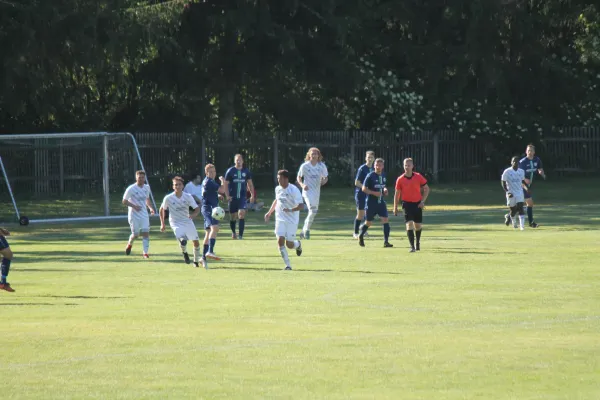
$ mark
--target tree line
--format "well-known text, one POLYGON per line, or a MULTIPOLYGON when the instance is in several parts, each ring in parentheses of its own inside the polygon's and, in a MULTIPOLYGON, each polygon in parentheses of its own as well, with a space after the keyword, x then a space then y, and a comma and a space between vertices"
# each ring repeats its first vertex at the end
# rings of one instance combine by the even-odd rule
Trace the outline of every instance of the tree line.
POLYGON ((535 141, 550 133, 559 134, 562 126, 592 126, 600 123, 600 9, 595 0, 208 0, 182 1, 86 0, 0 0, 0 133, 66 132, 102 130, 125 131, 181 131, 214 135, 224 142, 230 142, 235 134, 316 129, 377 130, 388 132, 427 130, 456 130, 468 137, 500 142, 535 141))

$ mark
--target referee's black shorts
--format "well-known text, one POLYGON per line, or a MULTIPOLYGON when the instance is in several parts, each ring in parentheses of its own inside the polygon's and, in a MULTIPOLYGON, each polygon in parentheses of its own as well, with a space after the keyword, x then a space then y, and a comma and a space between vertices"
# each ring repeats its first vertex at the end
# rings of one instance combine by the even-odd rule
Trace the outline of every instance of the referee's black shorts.
POLYGON ((420 202, 410 202, 402 201, 402 209, 404 210, 404 214, 405 222, 412 221, 416 223, 422 223, 423 216, 422 213, 422 208, 419 207, 420 202))

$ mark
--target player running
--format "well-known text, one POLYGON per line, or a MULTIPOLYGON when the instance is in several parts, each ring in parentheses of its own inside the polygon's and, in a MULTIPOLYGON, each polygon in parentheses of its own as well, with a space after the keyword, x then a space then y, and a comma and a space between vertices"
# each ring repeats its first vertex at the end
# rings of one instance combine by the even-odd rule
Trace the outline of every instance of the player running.
POLYGON ((11 249, 6 238, 8 236, 10 236, 10 232, 4 228, 0 228, 0 255, 2 256, 2 260, 0 263, 0 290, 4 290, 8 292, 16 292, 7 281, 7 277, 9 273, 11 263, 13 256, 12 250, 11 249))
POLYGON ((192 196, 188 193, 183 192, 184 186, 184 182, 181 177, 177 176, 172 179, 174 192, 165 196, 159 211, 161 226, 160 231, 165 232, 165 211, 169 209, 169 223, 180 245, 184 258, 186 264, 190 264, 190 259, 187 250, 187 244, 188 240, 193 241, 194 248, 193 253, 195 266, 198 267, 200 262, 204 268, 207 268, 207 263, 205 258, 200 256, 200 246, 198 233, 192 220, 199 214, 200 208, 192 196), (190 206, 193 210, 192 214, 189 213, 190 206))
POLYGON ((298 257, 302 254, 301 242, 296 239, 296 232, 298 228, 299 220, 299 212, 303 207, 303 201, 299 189, 294 185, 289 183, 289 172, 286 170, 279 170, 277 177, 279 185, 275 190, 275 198, 269 210, 264 216, 265 222, 268 222, 273 212, 275 212, 276 216, 275 232, 280 253, 286 266, 284 270, 292 270, 286 247, 291 249, 295 249, 298 257))
POLYGON ((353 235, 354 239, 358 239, 360 226, 364 219, 367 195, 362 190, 363 184, 367 175, 374 170, 373 165, 375 159, 375 155, 374 151, 367 151, 365 159, 366 163, 362 165, 358 168, 355 180, 355 197, 357 213, 354 223, 354 233, 353 235))
POLYGON ((131 230, 131 234, 127 245, 125 249, 125 254, 128 255, 131 253, 133 243, 140 234, 142 235, 143 251, 143 258, 149 259, 149 237, 150 225, 148 211, 149 208, 151 215, 156 214, 150 199, 150 187, 146 183, 146 176, 145 171, 141 170, 136 172, 136 182, 127 188, 123 196, 122 204, 128 206, 128 220, 131 230))
POLYGON ((398 178, 395 185, 394 208, 394 215, 397 216, 398 212, 398 201, 402 201, 407 232, 411 248, 410 252, 420 251, 420 241, 422 230, 422 221, 423 217, 422 212, 430 190, 428 186, 427 181, 422 175, 414 171, 414 163, 412 158, 406 158, 403 163, 405 173, 398 178), (415 237, 416 239, 416 247, 415 244, 415 237))
POLYGON ((524 208, 525 194, 527 191, 527 185, 525 177, 525 171, 519 168, 520 162, 517 156, 516 156, 511 159, 511 167, 505 169, 501 177, 501 184, 506 194, 507 205, 510 210, 510 217, 513 223, 513 226, 516 230, 517 224, 516 215, 519 214, 519 220, 520 230, 524 230, 525 213, 524 208))
POLYGON ((388 220, 388 216, 387 205, 383 197, 389 193, 386 187, 386 175, 384 171, 384 161, 381 157, 374 161, 374 171, 369 173, 365 179, 361 190, 368 196, 366 202, 365 210, 366 216, 366 221, 360 228, 360 233, 358 237, 360 247, 365 247, 364 241, 364 237, 376 216, 378 215, 383 225, 384 239, 384 247, 394 247, 389 243, 390 227, 388 220))
POLYGON ((519 168, 524 170, 527 184, 527 191, 524 190, 524 198, 527 206, 526 208, 529 226, 532 228, 537 228, 538 224, 533 220, 533 208, 534 202, 531 193, 531 186, 535 175, 538 174, 545 180, 546 176, 544 172, 541 159, 535 155, 535 147, 533 144, 529 144, 526 149, 526 156, 519 161, 519 168))
POLYGON ((225 194, 224 178, 221 176, 219 179, 220 183, 215 181, 216 171, 214 164, 207 164, 205 167, 205 178, 203 182, 202 203, 202 213, 204 220, 205 235, 203 245, 203 257, 215 260, 221 260, 214 252, 214 248, 216 243, 216 239, 219 229, 219 221, 212 217, 212 212, 213 208, 218 206, 219 194, 225 194))
POLYGON ((321 187, 327 183, 328 179, 328 172, 325 164, 322 162, 323 158, 319 148, 314 147, 309 149, 305 157, 305 161, 301 166, 297 175, 297 180, 302 190, 302 196, 307 205, 308 211, 300 237, 310 239, 310 229, 317 213, 319 204, 321 187))
POLYGON ((228 203, 230 215, 230 227, 232 231, 232 239, 243 239, 245 224, 245 217, 247 209, 246 194, 248 189, 251 194, 250 202, 254 204, 254 187, 251 172, 243 166, 243 158, 241 154, 235 154, 234 159, 235 165, 227 170, 225 176, 225 193, 228 199, 228 203), (236 220, 239 219, 239 235, 236 235, 236 220))

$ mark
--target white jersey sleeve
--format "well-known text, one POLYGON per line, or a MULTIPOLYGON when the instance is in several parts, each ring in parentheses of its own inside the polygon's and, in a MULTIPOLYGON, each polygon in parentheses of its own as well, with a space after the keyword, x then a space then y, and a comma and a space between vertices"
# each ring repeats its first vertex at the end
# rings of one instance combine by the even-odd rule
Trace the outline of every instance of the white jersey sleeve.
POLYGON ((188 206, 193 208, 194 209, 198 208, 199 206, 191 194, 187 193, 185 193, 187 201, 188 201, 188 206))

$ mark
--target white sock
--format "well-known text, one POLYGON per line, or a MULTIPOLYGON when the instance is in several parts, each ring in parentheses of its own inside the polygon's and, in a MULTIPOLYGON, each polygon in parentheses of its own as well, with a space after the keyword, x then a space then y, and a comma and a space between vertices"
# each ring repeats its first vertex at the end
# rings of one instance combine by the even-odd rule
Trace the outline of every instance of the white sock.
POLYGON ((194 261, 195 262, 199 262, 201 257, 200 248, 200 246, 196 247, 195 245, 194 247, 193 253, 194 261))
POLYGON ((316 216, 318 210, 311 207, 312 208, 309 208, 308 214, 306 218, 304 223, 303 230, 304 232, 309 231, 313 223, 316 216))
POLYGON ((145 237, 142 239, 143 243, 143 252, 144 254, 148 254, 149 248, 149 237, 145 237))
POLYGON ((520 227, 524 228, 525 222, 525 215, 519 215, 519 217, 520 227))
POLYGON ((511 216, 511 219, 513 227, 515 227, 516 228, 518 224, 517 221, 516 216, 511 216))
POLYGON ((296 240, 294 242, 294 249, 295 249, 299 248, 301 244, 300 241, 296 240))
POLYGON ((187 253, 187 245, 182 245, 180 241, 180 248, 183 253, 187 253))
POLYGON ((129 238, 128 244, 131 245, 134 243, 135 239, 135 235, 133 234, 131 234, 129 238))
POLYGON ((284 246, 283 246, 279 248, 281 255, 285 263, 286 267, 291 267, 286 247, 284 246))

